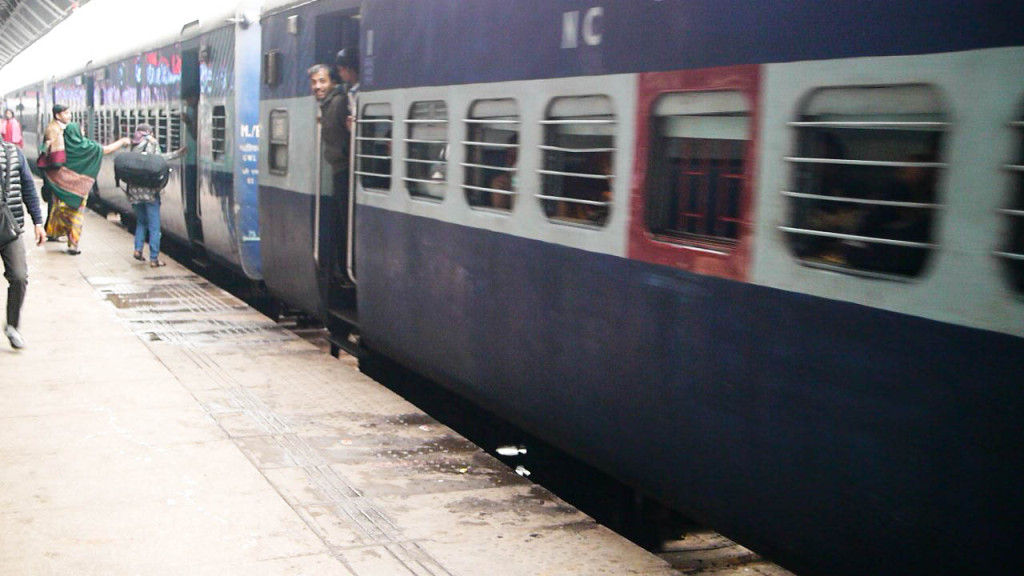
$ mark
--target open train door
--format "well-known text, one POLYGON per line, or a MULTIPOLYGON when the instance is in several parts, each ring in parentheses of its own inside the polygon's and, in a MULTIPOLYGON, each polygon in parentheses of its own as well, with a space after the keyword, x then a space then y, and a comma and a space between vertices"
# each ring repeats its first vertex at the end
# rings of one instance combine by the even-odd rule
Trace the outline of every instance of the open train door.
MULTIPOLYGON (((321 280, 327 305, 327 325, 333 335, 347 339, 358 325, 355 286, 349 272, 350 268, 348 256, 351 241, 353 237, 351 227, 354 221, 350 209, 355 206, 351 201, 351 178, 352 172, 351 153, 346 178, 340 177, 323 158, 323 135, 317 140, 320 144, 317 213, 318 245, 321 280)), ((357 10, 348 9, 317 15, 315 22, 315 45, 316 61, 334 64, 338 51, 344 48, 350 49, 359 45, 359 16, 357 10)))
POLYGON ((194 47, 182 50, 181 87, 182 110, 180 131, 183 145, 187 147, 187 152, 183 157, 183 174, 181 179, 182 193, 184 204, 185 220, 190 241, 195 248, 203 249, 203 236, 198 194, 198 188, 199 128, 200 73, 199 48, 194 47))

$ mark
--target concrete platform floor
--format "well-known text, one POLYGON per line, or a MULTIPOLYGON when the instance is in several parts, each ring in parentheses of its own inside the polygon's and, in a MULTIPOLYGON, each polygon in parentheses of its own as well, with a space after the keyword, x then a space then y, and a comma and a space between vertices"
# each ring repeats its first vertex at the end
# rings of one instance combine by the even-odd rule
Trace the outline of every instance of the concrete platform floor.
POLYGON ((28 347, 16 352, 0 339, 0 575, 434 575, 674 575, 667 563, 630 543, 527 480, 356 370, 354 361, 333 359, 174 262, 156 270, 132 259, 131 234, 96 214, 88 213, 80 256, 68 256, 56 242, 29 249, 30 285, 21 327, 28 347))

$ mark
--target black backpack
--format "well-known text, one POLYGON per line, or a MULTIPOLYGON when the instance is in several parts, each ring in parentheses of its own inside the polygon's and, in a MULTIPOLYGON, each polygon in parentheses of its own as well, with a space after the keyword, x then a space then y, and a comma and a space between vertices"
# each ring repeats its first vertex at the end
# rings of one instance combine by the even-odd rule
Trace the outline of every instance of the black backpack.
POLYGON ((159 154, 144 154, 140 152, 127 152, 119 154, 115 157, 114 166, 115 183, 119 188, 122 181, 134 187, 162 190, 167 184, 170 172, 169 162, 159 154))

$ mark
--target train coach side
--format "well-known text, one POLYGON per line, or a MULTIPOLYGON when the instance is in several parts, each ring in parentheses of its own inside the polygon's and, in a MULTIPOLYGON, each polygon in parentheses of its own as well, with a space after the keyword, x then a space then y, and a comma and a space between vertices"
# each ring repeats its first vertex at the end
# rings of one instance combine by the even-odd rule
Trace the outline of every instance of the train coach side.
POLYGON ((1020 291, 1021 225, 1020 128, 1022 36, 1005 25, 1023 10, 1013 2, 972 8, 951 1, 928 11, 882 3, 765 5, 637 3, 489 3, 470 12, 440 1, 398 11, 391 1, 363 5, 364 76, 358 149, 357 270, 364 345, 437 380, 543 438, 799 572, 839 574, 933 572, 991 573, 1013 563, 1024 500, 1016 487, 1023 447, 1019 375, 1024 372, 1024 305, 1020 291), (916 236, 829 227, 817 213, 888 214, 889 223, 926 219, 916 236), (984 24, 984 35, 960 29, 966 16, 984 24))

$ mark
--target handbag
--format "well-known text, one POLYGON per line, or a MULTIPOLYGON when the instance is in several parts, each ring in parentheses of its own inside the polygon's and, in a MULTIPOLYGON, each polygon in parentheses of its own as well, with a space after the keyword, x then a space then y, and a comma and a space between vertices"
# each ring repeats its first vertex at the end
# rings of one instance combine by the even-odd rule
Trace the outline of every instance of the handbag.
POLYGON ((0 249, 17 239, 22 232, 21 228, 6 201, 0 202, 0 249))

